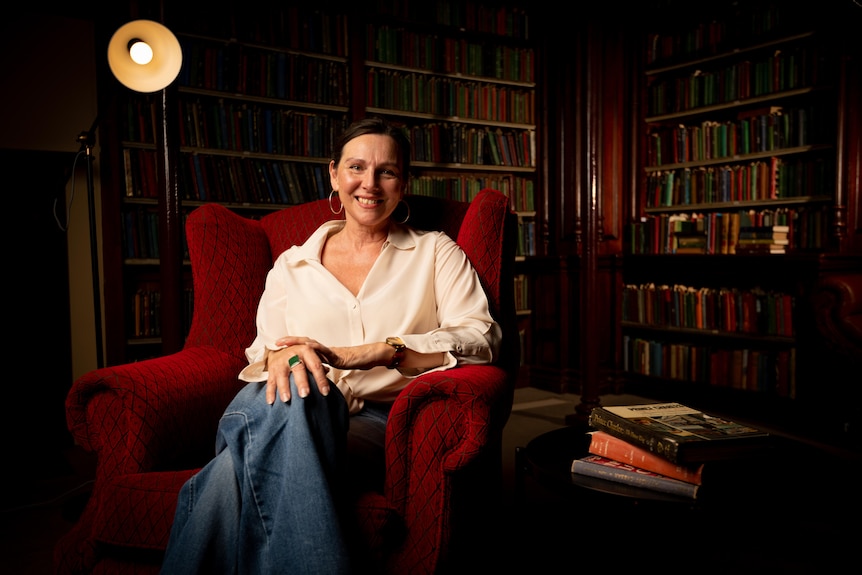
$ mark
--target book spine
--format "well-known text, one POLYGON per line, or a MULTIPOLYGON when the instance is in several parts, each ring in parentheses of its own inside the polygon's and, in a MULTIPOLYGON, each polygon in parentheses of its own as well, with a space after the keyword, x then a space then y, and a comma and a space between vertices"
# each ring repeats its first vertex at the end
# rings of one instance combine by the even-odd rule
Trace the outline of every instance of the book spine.
POLYGON ((674 463, 679 463, 679 445, 667 438, 646 432, 636 428, 624 418, 620 417, 601 408, 597 407, 592 410, 589 417, 589 424, 593 427, 630 442, 674 463))
POLYGON ((674 464, 643 449, 637 447, 619 438, 604 432, 593 432, 591 437, 589 448, 590 453, 631 465, 638 468, 644 469, 675 479, 698 485, 702 484, 702 475, 703 465, 691 466, 683 466, 674 464))
POLYGON ((660 477, 630 466, 622 467, 591 462, 581 459, 576 459, 572 461, 571 473, 588 476, 669 494, 692 499, 696 499, 699 486, 665 477, 660 477))

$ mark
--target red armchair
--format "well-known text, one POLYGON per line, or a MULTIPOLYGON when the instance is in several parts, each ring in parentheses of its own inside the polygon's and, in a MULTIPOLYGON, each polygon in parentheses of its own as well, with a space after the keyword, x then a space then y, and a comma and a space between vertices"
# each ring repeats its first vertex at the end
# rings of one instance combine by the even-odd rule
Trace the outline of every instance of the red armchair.
MULTIPOLYGON (((255 313, 268 271, 276 257, 290 245, 302 243, 319 224, 333 217, 326 199, 283 209, 256 220, 246 219, 217 204, 205 205, 191 212, 186 227, 194 289, 194 319, 183 350, 172 355, 91 371, 75 381, 66 400, 67 424, 77 444, 96 453, 97 464, 93 492, 75 527, 57 543, 53 557, 59 573, 157 573, 168 538, 180 486, 213 455, 216 425, 225 407, 242 385, 236 376, 245 364, 244 351, 255 335, 255 313)), ((466 252, 480 275, 494 314, 504 329, 503 350, 497 365, 463 367, 418 376, 400 395, 392 408, 386 436, 387 473, 383 493, 366 493, 356 509, 368 544, 384 573, 433 573, 461 571, 486 561, 482 544, 494 542, 501 491, 502 431, 510 413, 518 363, 519 347, 512 292, 516 226, 505 195, 484 189, 470 204, 410 195, 411 225, 448 232, 466 252)))

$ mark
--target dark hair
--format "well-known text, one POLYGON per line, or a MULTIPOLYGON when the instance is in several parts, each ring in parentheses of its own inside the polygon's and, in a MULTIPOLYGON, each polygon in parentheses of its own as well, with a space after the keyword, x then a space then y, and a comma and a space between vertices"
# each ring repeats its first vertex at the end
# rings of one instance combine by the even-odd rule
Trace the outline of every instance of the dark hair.
POLYGON ((342 153, 347 143, 357 137, 370 134, 375 134, 389 136, 395 141, 401 161, 402 179, 406 181, 409 175, 412 149, 410 141, 404 130, 393 125, 383 118, 377 117, 370 117, 355 121, 336 139, 331 159, 335 162, 336 167, 340 162, 342 153))

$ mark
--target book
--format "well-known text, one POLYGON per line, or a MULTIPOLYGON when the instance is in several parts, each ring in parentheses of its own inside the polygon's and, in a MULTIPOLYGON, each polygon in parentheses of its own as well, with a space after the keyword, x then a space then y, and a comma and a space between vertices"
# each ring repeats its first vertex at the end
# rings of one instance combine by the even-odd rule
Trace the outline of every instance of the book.
POLYGON ((787 245, 776 243, 742 243, 737 245, 736 255, 751 255, 774 254, 782 254, 787 253, 787 245))
POLYGON ((589 476, 661 492, 673 495, 695 499, 700 486, 664 476, 654 472, 594 454, 590 454, 584 457, 572 460, 571 473, 589 476))
POLYGON ((675 245, 673 251, 680 254, 685 253, 707 253, 707 237, 705 232, 691 231, 693 232, 676 232, 674 235, 675 245))
POLYGON ((693 463, 742 457, 764 449, 770 445, 771 435, 765 431, 723 418, 717 417, 679 403, 645 404, 595 407, 590 413, 589 424, 594 428, 623 439, 675 463, 693 463))
POLYGON ((772 240, 787 240, 789 237, 789 226, 785 225, 773 225, 769 226, 741 226, 738 233, 738 239, 741 240, 767 239, 772 240))
POLYGON ((702 485, 704 464, 686 465, 678 465, 620 438, 603 431, 591 431, 590 434, 589 453, 624 463, 674 479, 697 485, 702 485))

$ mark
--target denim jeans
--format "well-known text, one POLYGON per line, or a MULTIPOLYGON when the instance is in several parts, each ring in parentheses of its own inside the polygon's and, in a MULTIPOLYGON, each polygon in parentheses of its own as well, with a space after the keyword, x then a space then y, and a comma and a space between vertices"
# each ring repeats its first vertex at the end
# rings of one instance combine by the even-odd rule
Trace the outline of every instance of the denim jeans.
POLYGON ((220 420, 216 442, 216 457, 183 485, 161 573, 316 574, 351 573, 351 560, 347 538, 353 523, 340 514, 353 512, 345 499, 355 489, 368 487, 368 481, 379 482, 383 472, 383 440, 389 405, 373 406, 350 418, 345 400, 334 384, 328 397, 322 396, 313 384, 309 396, 300 399, 291 376, 292 400, 268 405, 265 400, 265 383, 248 383, 235 397, 220 420), (351 457, 347 458, 349 428, 351 457))

